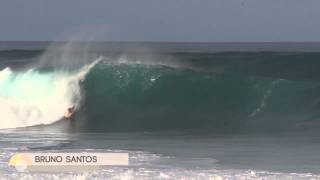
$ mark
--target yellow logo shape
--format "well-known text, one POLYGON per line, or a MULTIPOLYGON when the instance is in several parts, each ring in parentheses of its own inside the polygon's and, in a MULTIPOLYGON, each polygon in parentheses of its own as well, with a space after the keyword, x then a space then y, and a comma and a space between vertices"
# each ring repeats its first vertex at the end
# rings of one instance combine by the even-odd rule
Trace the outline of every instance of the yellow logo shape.
POLYGON ((32 164, 32 160, 30 156, 23 154, 18 154, 20 153, 13 155, 10 159, 8 165, 11 166, 15 166, 16 169, 21 172, 22 171, 24 171, 27 167, 28 165, 32 164))

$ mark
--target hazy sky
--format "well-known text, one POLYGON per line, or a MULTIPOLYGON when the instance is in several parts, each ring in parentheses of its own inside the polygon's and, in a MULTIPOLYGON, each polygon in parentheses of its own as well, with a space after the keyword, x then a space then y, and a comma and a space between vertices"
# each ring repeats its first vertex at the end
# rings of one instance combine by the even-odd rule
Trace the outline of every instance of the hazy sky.
POLYGON ((1 0, 0 5, 0 40, 57 40, 80 34, 96 40, 137 41, 320 41, 320 0, 314 0, 1 0))

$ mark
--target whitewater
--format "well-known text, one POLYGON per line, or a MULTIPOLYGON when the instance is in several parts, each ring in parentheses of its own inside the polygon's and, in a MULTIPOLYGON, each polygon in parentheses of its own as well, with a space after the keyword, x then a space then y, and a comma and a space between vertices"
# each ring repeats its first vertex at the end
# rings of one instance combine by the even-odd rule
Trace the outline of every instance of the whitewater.
POLYGON ((0 110, 1 118, 0 129, 24 127, 30 126, 51 124, 59 120, 63 119, 63 115, 68 108, 74 106, 76 110, 79 108, 79 104, 81 100, 81 89, 79 83, 84 79, 86 75, 101 59, 101 57, 92 63, 72 72, 57 69, 47 72, 42 72, 36 69, 30 69, 23 71, 13 71, 8 67, 0 71, 0 110))

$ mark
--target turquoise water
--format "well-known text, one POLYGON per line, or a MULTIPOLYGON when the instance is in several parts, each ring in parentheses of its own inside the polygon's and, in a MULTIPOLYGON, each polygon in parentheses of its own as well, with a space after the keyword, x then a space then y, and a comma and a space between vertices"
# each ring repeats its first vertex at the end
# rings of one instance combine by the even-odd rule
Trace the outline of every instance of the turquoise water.
POLYGON ((9 69, 1 71, 0 86, 1 91, 0 92, 0 97, 16 98, 20 100, 27 101, 32 101, 36 100, 50 96, 54 94, 55 86, 52 82, 54 79, 54 74, 44 73, 40 73, 34 70, 30 70, 25 72, 19 72, 17 73, 13 72, 9 69))

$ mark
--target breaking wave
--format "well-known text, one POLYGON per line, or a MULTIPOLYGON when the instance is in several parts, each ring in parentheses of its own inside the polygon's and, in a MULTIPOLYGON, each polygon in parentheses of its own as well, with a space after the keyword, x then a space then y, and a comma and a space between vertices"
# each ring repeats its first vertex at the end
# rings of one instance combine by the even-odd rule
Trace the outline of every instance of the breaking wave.
MULTIPOLYGON (((77 52, 77 56, 69 55, 64 57, 59 66, 50 68, 34 68, 24 71, 5 68, 0 72, 0 103, 1 123, 0 128, 11 128, 31 126, 42 124, 52 124, 60 119, 68 107, 75 105, 77 110, 71 123, 71 129, 87 131, 142 131, 165 130, 207 130, 211 132, 258 131, 275 131, 320 128, 320 87, 318 70, 320 54, 314 53, 303 53, 281 54, 262 52, 252 53, 228 53, 206 54, 193 53, 164 55, 157 56, 146 54, 118 54, 102 57, 93 63, 80 67, 75 60, 83 57, 77 52), (61 68, 65 62, 71 64, 73 68, 61 68)), ((18 60, 27 56, 23 53, 12 52, 18 60)), ((94 59, 90 54, 81 60, 80 64, 89 59, 94 59)), ((47 57, 46 65, 52 59, 47 57)), ((54 58, 61 57, 50 54, 54 58)))
POLYGON ((80 70, 67 71, 60 69, 43 70, 39 69, 31 69, 24 71, 13 71, 8 67, 0 71, 0 110, 1 118, 0 129, 7 128, 12 128, 32 126, 45 124, 49 124, 62 119, 63 115, 67 108, 73 106, 77 109, 81 100, 81 92, 79 82, 83 80, 92 67, 101 60, 96 60, 96 61, 79 69, 80 70))

